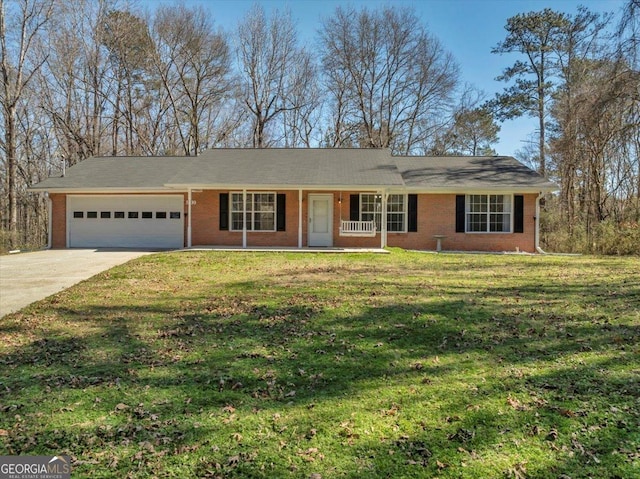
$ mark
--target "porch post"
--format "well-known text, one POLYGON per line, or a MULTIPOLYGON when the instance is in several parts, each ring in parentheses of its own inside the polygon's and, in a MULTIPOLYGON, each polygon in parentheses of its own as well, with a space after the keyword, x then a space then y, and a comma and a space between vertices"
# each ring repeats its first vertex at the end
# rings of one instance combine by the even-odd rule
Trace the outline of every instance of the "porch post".
POLYGON ((243 219, 242 242, 242 247, 245 248, 247 247, 247 194, 246 189, 243 189, 243 219))
POLYGON ((381 190, 382 206, 381 230, 381 248, 385 248, 387 244, 387 194, 386 190, 381 190))
POLYGON ((298 192, 299 193, 298 198, 298 248, 302 248, 303 240, 303 225, 302 223, 303 219, 302 206, 302 202, 303 196, 302 189, 299 189, 298 192))
POLYGON ((192 189, 188 187, 188 210, 187 217, 188 215, 187 228, 187 247, 191 248, 192 244, 192 189))

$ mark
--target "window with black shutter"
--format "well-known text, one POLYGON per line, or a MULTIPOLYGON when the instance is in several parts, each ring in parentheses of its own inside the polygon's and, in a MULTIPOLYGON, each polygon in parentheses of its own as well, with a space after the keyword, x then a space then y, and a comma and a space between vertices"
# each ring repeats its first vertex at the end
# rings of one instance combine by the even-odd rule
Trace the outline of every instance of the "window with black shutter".
POLYGON ((229 193, 220 193, 219 198, 219 228, 221 231, 229 229, 229 193))
POLYGON ((418 214, 418 194, 408 194, 408 223, 407 227, 409 232, 417 232, 418 214))
POLYGON ((286 194, 277 194, 277 208, 276 206, 277 214, 277 231, 286 231, 286 194))

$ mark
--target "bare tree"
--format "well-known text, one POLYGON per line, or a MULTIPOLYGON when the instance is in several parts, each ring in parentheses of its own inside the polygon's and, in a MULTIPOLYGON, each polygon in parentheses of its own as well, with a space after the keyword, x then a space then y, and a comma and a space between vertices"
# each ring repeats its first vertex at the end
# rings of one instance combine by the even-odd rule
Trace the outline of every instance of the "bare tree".
POLYGON ((314 86, 315 76, 310 54, 298 46, 297 33, 289 12, 275 11, 269 20, 266 16, 264 10, 256 3, 238 27, 238 37, 237 54, 241 80, 241 97, 249 113, 251 119, 253 147, 261 148, 276 144, 283 138, 294 136, 295 140, 309 138, 310 117, 318 102, 318 95, 314 86), (274 138, 269 138, 268 131, 270 127, 273 134, 274 138), (286 134, 287 126, 291 127, 290 132, 286 134), (278 126, 274 126, 278 119, 278 126))
POLYGON ((325 20, 321 28, 322 61, 327 87, 331 97, 334 118, 330 121, 335 125, 331 135, 335 144, 353 143, 365 147, 389 147, 398 153, 410 153, 433 133, 432 127, 436 126, 451 108, 451 102, 458 80, 458 68, 451 55, 445 51, 438 41, 427 32, 411 9, 389 7, 374 11, 338 7, 332 16, 325 20))
POLYGON ((110 71, 115 89, 115 96, 112 100, 112 119, 111 124, 112 156, 121 153, 128 155, 140 153, 137 126, 140 122, 138 117, 145 103, 143 99, 144 89, 140 88, 145 79, 146 72, 150 69, 154 46, 151 40, 146 22, 141 18, 126 10, 111 10, 105 16, 101 27, 103 32, 101 40, 108 51, 108 56, 111 63, 110 71), (124 123, 124 141, 121 137, 120 131, 121 123, 124 123))
POLYGON ((4 125, 4 137, 0 143, 5 155, 8 185, 8 228, 12 248, 16 243, 17 221, 17 146, 16 129, 18 105, 29 83, 41 67, 46 58, 37 47, 41 34, 51 17, 53 10, 53 0, 21 0, 17 6, 17 11, 8 10, 8 19, 4 0, 0 0, 0 73, 2 81, 2 96, 0 100, 4 125), (7 24, 11 30, 7 32, 7 24))
POLYGON ((77 0, 73 3, 63 2, 58 3, 51 33, 49 37, 50 53, 41 76, 39 86, 43 99, 40 105, 52 121, 52 133, 56 138, 56 154, 68 165, 72 165, 90 156, 104 154, 108 143, 108 129, 113 116, 114 75, 110 74, 113 63, 109 61, 109 53, 105 45, 105 24, 108 13, 115 9, 117 0, 77 0))
POLYGON ((637 68, 640 57, 640 0, 627 0, 618 27, 616 34, 618 42, 618 48, 619 56, 624 57, 630 66, 637 68))
POLYGON ((221 104, 232 88, 230 81, 230 62, 229 47, 223 34, 213 30, 213 22, 208 12, 201 7, 188 8, 180 4, 179 6, 159 6, 154 19, 154 30, 157 53, 155 57, 156 68, 168 99, 173 119, 173 130, 179 138, 179 146, 185 155, 193 155, 216 142, 211 137, 214 133, 212 123, 219 117, 214 113, 224 111, 221 104))
POLYGON ((304 51, 300 51, 289 73, 293 81, 284 100, 286 108, 282 111, 283 121, 282 127, 285 147, 310 147, 317 142, 315 136, 319 131, 319 127, 321 111, 321 98, 322 94, 317 77, 317 69, 310 55, 304 51))

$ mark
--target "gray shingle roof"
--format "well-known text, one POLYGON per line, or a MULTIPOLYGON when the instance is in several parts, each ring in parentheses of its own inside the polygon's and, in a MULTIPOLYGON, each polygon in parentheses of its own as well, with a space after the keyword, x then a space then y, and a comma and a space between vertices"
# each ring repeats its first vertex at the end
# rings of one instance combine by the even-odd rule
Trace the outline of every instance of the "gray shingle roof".
POLYGON ((394 158, 396 164, 406 186, 410 188, 422 188, 432 190, 460 190, 509 189, 554 190, 558 187, 536 172, 525 166, 513 158, 504 156, 490 156, 488 157, 398 157, 394 158))
POLYGON ((212 149, 196 157, 96 157, 90 158, 68 169, 65 177, 50 178, 32 187, 32 191, 81 190, 156 190, 169 188, 204 187, 370 187, 388 187, 433 190, 489 189, 552 190, 557 188, 541 176, 510 157, 392 157, 388 150, 377 149, 212 149))
POLYGON ((67 169, 65 177, 51 177, 31 188, 36 190, 77 189, 123 189, 132 188, 155 189, 161 188, 175 174, 179 164, 189 157, 91 157, 67 169))
POLYGON ((179 170, 169 183, 176 185, 183 185, 195 183, 238 186, 247 185, 312 186, 373 186, 380 185, 399 186, 403 185, 402 178, 393 164, 393 160, 388 150, 343 149, 211 149, 202 153, 198 160, 179 170))

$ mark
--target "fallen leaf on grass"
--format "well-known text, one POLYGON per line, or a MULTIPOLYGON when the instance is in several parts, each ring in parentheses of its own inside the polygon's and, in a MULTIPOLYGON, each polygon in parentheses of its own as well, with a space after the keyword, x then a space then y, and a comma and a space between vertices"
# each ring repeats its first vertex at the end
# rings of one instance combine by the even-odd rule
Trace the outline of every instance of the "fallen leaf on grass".
POLYGON ((464 443, 469 441, 475 437, 475 431, 467 429, 459 428, 456 433, 448 435, 448 440, 453 440, 464 443))
POLYGON ((318 459, 320 460, 324 459, 324 455, 319 452, 318 448, 309 448, 304 451, 298 451, 296 454, 301 457, 308 462, 314 462, 318 459))
POLYGON ((510 397, 507 398, 507 403, 514 409, 519 411, 523 411, 528 410, 527 406, 522 404, 518 399, 510 397))
POLYGON ((230 416, 226 418, 225 418, 221 421, 225 424, 228 424, 232 422, 236 419, 236 415, 234 414, 230 414, 230 416))
POLYGON ((560 408, 559 407, 558 411, 562 416, 566 417, 571 418, 576 416, 576 413, 573 411, 568 409, 560 408))
POLYGON ((526 479, 526 462, 522 462, 514 465, 514 467, 508 469, 507 473, 509 478, 520 479, 526 479))
POLYGON ((384 416, 396 416, 400 409, 398 405, 396 404, 392 404, 390 408, 386 410, 381 410, 381 415, 384 416))
POLYGON ((394 443, 396 447, 404 452, 409 457, 405 464, 412 465, 417 465, 427 467, 428 462, 432 455, 426 444, 422 441, 409 441, 407 436, 402 436, 399 440, 394 443))
POLYGON ((536 436, 540 434, 540 428, 538 425, 534 425, 529 429, 528 434, 531 436, 536 436))
POLYGON ((153 445, 148 441, 143 441, 138 444, 141 448, 142 448, 150 452, 155 452, 155 449, 153 445))

